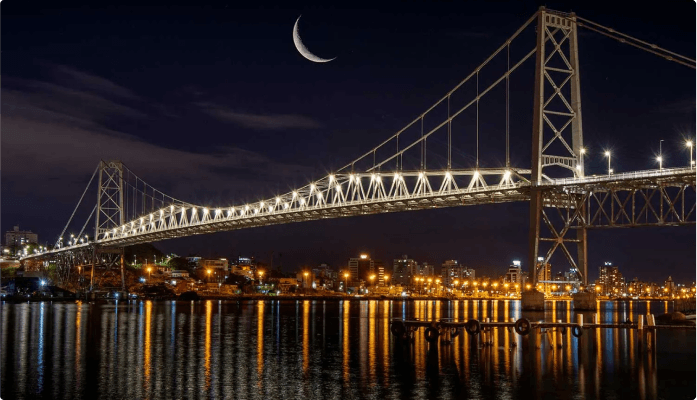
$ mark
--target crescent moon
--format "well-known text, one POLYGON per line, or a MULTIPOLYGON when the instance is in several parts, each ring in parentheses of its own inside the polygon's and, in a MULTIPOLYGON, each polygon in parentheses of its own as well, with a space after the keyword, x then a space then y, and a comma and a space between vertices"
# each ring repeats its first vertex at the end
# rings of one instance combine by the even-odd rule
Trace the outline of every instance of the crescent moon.
POLYGON ((323 63, 331 61, 337 58, 328 59, 324 59, 315 55, 309 51, 302 41, 299 34, 298 25, 300 18, 299 16, 294 26, 293 33, 293 39, 295 46, 301 55, 307 59, 314 62, 323 63))

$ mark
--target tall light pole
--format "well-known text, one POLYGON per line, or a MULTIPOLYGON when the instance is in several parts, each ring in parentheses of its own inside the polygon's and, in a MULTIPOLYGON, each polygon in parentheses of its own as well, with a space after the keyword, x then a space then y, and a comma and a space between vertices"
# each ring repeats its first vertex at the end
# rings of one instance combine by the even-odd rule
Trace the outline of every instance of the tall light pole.
POLYGON ((151 277, 151 272, 152 268, 150 267, 148 267, 147 270, 149 274, 148 278, 148 282, 150 283, 151 277))
POLYGON ((580 164, 581 165, 577 165, 577 170, 578 168, 579 172, 580 177, 584 177, 585 173, 584 168, 584 158, 586 151, 586 149, 581 147, 580 152, 581 157, 580 164))
POLYGON ((657 160, 659 163, 659 170, 662 170, 662 159, 663 161, 662 152, 662 142, 665 140, 661 139, 659 142, 659 157, 658 155, 657 160))
POLYGON ((693 153, 692 151, 693 143, 691 140, 687 140, 686 143, 687 148, 688 146, 690 157, 690 164, 689 164, 691 169, 694 168, 693 153))
POLYGON ((348 283, 349 273, 344 273, 344 276, 345 280, 344 285, 345 293, 347 293, 348 283))
POLYGON ((612 174, 611 163, 611 155, 610 151, 605 151, 605 155, 608 159, 608 175, 610 175, 612 174))

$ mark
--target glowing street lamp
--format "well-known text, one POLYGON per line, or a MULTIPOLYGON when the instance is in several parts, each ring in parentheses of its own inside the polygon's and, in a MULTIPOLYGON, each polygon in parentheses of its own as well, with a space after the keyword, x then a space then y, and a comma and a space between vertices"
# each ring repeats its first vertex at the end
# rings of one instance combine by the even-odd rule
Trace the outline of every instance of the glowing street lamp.
POLYGON ((662 143, 664 140, 662 139, 660 140, 659 141, 659 154, 657 158, 657 160, 659 163, 659 170, 662 170, 662 159, 663 161, 662 154, 662 143))
POLYGON ((687 148, 688 146, 690 157, 690 167, 691 169, 694 168, 693 153, 692 151, 693 143, 691 140, 687 140, 686 143, 687 148))
POLYGON ((212 272, 212 271, 213 270, 209 269, 207 271, 208 278, 207 283, 210 283, 210 276, 212 272))
POLYGON ((604 155, 608 158, 608 175, 610 175, 612 174, 611 163, 611 155, 610 151, 605 151, 604 155))
POLYGON ((259 274, 259 278, 260 284, 262 283, 263 275, 264 275, 264 271, 259 271, 258 274, 259 274))
POLYGON ((345 292, 346 294, 347 292, 348 283, 349 273, 344 273, 345 282, 344 286, 345 292))
MULTIPOLYGON (((307 281, 309 273, 308 272, 304 272, 304 280, 307 281)), ((307 286, 307 283, 305 283, 305 286, 307 286)))
POLYGON ((147 269, 148 275, 149 273, 148 281, 150 281, 151 277, 151 272, 152 268, 150 267, 148 267, 147 269))
POLYGON ((659 164, 659 171, 662 170, 662 160, 663 160, 661 156, 658 156, 656 159, 656 160, 659 164))

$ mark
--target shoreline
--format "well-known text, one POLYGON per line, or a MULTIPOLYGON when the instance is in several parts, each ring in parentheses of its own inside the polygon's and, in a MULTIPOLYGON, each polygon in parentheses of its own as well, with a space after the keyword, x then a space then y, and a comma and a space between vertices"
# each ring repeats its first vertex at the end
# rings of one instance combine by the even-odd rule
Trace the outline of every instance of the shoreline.
MULTIPOLYGON (((144 297, 133 299, 124 299, 128 301, 179 301, 183 302, 216 300, 221 301, 253 301, 257 300, 272 301, 303 301, 303 300, 336 302, 341 301, 379 301, 383 300, 412 302, 417 301, 492 301, 500 300, 520 301, 520 298, 482 297, 459 297, 455 298, 438 296, 422 297, 380 296, 363 296, 359 297, 351 296, 273 296, 251 295, 218 296, 212 295, 199 295, 199 298, 195 300, 183 300, 178 297, 156 298, 148 298, 144 297)), ((123 299, 105 298, 90 299, 83 297, 79 298, 71 297, 58 297, 46 298, 36 297, 6 296, 0 301, 8 303, 41 302, 60 302, 67 303, 81 301, 106 303, 118 301, 124 301, 123 299)), ((626 302, 663 301, 674 301, 680 299, 600 299, 597 301, 626 302)), ((569 298, 561 298, 557 299, 545 299, 545 302, 555 302, 560 301, 565 302, 574 300, 569 298)))

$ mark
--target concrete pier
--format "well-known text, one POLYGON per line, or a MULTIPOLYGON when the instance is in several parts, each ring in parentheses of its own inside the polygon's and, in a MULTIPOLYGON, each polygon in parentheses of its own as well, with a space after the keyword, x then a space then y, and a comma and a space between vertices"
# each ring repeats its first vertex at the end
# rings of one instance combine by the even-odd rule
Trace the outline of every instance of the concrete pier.
POLYGON ((572 297, 574 310, 593 311, 597 311, 597 305, 596 296, 594 293, 586 292, 579 293, 575 293, 572 297))
POLYGON ((521 304, 522 310, 544 311, 544 294, 535 290, 521 292, 521 304))

